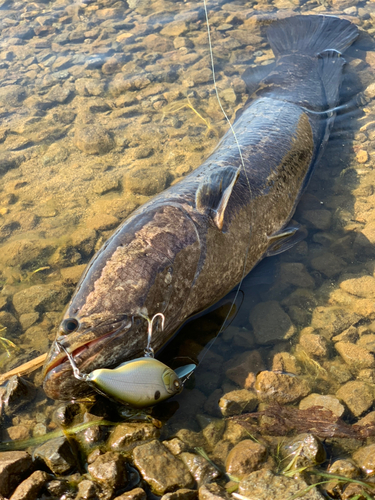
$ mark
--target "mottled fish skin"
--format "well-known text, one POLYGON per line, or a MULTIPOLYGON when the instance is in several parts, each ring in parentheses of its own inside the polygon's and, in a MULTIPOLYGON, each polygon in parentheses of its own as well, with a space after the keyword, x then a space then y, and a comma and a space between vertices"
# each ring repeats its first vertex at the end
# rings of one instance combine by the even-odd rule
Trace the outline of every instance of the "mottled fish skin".
MULTIPOLYGON (((162 312, 165 316, 165 330, 155 329, 151 343, 155 351, 164 345, 187 318, 211 305, 229 292, 240 280, 244 272, 248 273, 267 252, 277 236, 283 230, 295 211, 297 203, 328 138, 333 117, 309 112, 326 110, 337 102, 343 59, 333 50, 319 58, 316 52, 279 54, 268 75, 263 78, 234 124, 235 134, 240 145, 246 171, 244 171, 236 142, 231 131, 227 132, 212 155, 196 170, 180 182, 152 199, 133 213, 117 230, 90 262, 64 315, 64 319, 73 318, 79 322, 79 329, 67 335, 60 327, 57 340, 72 354, 81 372, 89 373, 95 369, 115 366, 126 360, 141 356, 147 342, 147 324, 143 317, 162 312), (221 205, 217 205, 214 192, 210 199, 212 185, 221 174, 228 179, 229 198, 221 205), (335 87, 331 92, 327 85, 330 80, 335 87), (331 76, 332 57, 336 65, 331 76)), ((44 389, 47 395, 55 399, 69 399, 85 393, 88 387, 73 377, 70 365, 54 343, 45 365, 44 389)), ((340 21, 349 35, 338 47, 342 49, 350 45, 357 35, 356 28, 347 21, 340 21)), ((297 16, 292 23, 302 23, 297 18, 308 18, 311 25, 334 22, 322 16, 297 16)))

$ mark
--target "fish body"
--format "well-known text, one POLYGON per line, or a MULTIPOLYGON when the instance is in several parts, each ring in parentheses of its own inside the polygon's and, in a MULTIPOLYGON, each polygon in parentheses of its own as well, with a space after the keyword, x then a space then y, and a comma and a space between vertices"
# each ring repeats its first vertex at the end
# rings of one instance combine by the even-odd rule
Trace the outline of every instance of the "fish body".
MULTIPOLYGON (((267 36, 276 57, 275 63, 244 74, 251 98, 233 124, 236 138, 230 130, 226 133, 211 156, 197 169, 180 182, 155 197, 134 212, 117 230, 90 262, 66 311, 57 339, 73 356, 81 372, 88 373, 99 368, 115 366, 124 360, 139 357, 147 344, 147 325, 144 318, 163 312, 165 319, 164 329, 155 329, 151 340, 155 352, 164 345, 187 318, 205 309, 225 295, 265 256, 277 253, 292 245, 298 231, 298 227, 288 225, 296 206, 328 139, 334 116, 329 110, 336 107, 344 60, 341 54, 358 36, 357 28, 348 21, 328 16, 297 16, 274 23, 268 30, 267 36)), ((44 389, 48 396, 57 399, 67 399, 85 392, 86 386, 73 378, 70 365, 54 343, 45 364, 44 389)))

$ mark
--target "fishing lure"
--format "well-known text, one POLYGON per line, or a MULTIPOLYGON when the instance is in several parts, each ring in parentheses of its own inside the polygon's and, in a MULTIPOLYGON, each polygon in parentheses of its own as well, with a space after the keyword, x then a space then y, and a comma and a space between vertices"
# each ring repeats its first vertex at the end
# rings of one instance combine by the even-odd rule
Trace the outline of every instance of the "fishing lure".
POLYGON ((145 357, 137 358, 123 363, 114 369, 97 369, 88 374, 82 374, 76 365, 71 354, 59 343, 59 348, 64 351, 72 367, 74 377, 89 384, 100 394, 111 397, 120 403, 127 404, 137 408, 144 408, 165 400, 181 392, 183 388, 183 382, 196 368, 196 364, 190 364, 173 370, 163 363, 153 357, 153 351, 151 347, 152 330, 154 319, 158 316, 162 316, 162 328, 164 323, 164 316, 160 312, 148 321, 149 325, 148 332, 148 342, 145 351, 145 357))

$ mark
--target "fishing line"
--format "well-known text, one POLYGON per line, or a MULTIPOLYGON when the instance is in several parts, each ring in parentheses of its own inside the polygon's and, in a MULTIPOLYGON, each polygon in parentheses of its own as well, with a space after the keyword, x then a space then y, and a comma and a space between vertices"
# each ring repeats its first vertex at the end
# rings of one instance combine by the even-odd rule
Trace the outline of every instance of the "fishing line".
MULTIPOLYGON (((241 166, 247 183, 250 195, 250 203, 252 198, 252 192, 249 178, 247 174, 242 153, 240 144, 237 138, 235 130, 222 105, 218 90, 216 79, 216 76, 211 37, 207 6, 206 0, 203 0, 206 22, 208 38, 209 51, 210 55, 214 89, 215 89, 216 97, 220 108, 229 126, 234 138, 239 154, 241 162, 241 166)), ((251 209, 249 242, 245 254, 242 275, 236 290, 235 295, 228 312, 217 334, 207 345, 204 350, 199 364, 201 364, 211 348, 219 336, 224 330, 228 319, 233 309, 241 288, 242 283, 246 275, 246 268, 251 241, 252 231, 251 225, 252 215, 252 206, 251 209)), ((191 374, 187 377, 188 379, 191 374)))

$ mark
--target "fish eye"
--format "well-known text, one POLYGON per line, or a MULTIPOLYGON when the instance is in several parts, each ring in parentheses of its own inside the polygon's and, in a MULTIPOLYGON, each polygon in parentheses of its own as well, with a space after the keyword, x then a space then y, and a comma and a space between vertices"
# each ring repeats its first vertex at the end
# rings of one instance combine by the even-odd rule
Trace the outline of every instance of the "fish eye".
POLYGON ((79 326, 79 325, 78 321, 74 318, 68 318, 62 322, 62 329, 65 334, 68 334, 73 332, 77 330, 79 326))

